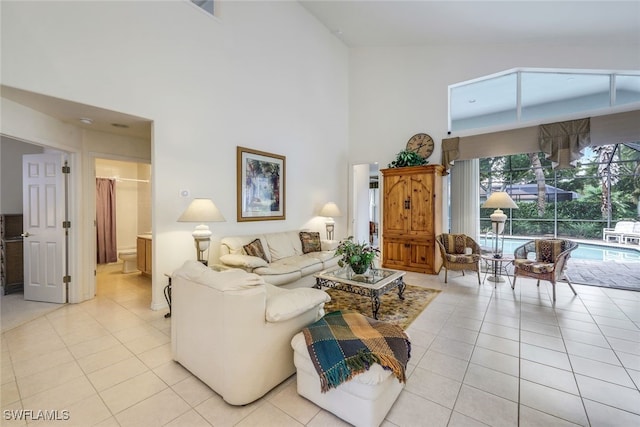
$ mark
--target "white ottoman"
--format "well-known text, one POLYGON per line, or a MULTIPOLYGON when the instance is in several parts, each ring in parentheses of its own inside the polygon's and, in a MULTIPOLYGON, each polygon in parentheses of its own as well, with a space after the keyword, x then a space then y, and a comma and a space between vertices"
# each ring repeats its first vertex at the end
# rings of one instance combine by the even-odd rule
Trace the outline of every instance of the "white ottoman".
POLYGON ((322 408, 332 413, 342 419, 358 427, 371 427, 380 425, 402 390, 405 384, 399 382, 392 372, 384 369, 379 364, 375 364, 367 371, 356 376, 351 380, 325 393, 321 392, 320 380, 309 355, 304 336, 301 331, 293 337, 291 344, 294 351, 294 362, 297 372, 297 393, 306 398, 322 408))

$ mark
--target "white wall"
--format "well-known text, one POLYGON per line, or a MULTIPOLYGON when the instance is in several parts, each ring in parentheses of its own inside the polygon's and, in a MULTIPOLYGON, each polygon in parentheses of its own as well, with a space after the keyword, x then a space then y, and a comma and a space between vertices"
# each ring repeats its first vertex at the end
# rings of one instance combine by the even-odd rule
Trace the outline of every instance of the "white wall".
MULTIPOLYGON (((352 163, 370 163, 379 162, 381 168, 385 168, 405 146, 411 136, 422 131, 428 134, 436 141, 435 151, 429 159, 430 164, 441 163, 441 140, 447 137, 448 123, 448 85, 518 67, 595 69, 610 70, 640 70, 640 50, 635 46, 595 46, 563 45, 560 38, 554 45, 511 45, 507 43, 499 45, 488 45, 354 48, 350 50, 350 135, 349 158, 352 163)), ((447 200, 444 200, 443 230, 448 228, 447 200)), ((447 194, 446 185, 448 180, 444 180, 444 194, 447 194)))
MULTIPOLYGON (((347 206, 348 81, 346 47, 295 2, 218 2, 219 19, 210 17, 185 0, 166 1, 90 2, 2 2, 2 84, 150 119, 154 122, 151 148, 154 246, 153 308, 165 307, 162 289, 166 280, 163 275, 180 266, 185 259, 194 258, 191 234, 192 225, 175 221, 191 200, 180 198, 178 190, 189 189, 192 197, 212 197, 228 222, 211 224, 215 248, 221 235, 310 227, 324 232, 322 218, 314 218, 323 203, 331 199, 343 206, 347 206), (236 149, 239 145, 287 156, 286 220, 236 223, 236 149)), ((89 152, 83 152, 82 167, 88 169, 89 152)), ((345 229, 346 218, 338 218, 338 227, 345 229)))
POLYGON ((0 180, 0 211, 7 214, 22 213, 23 209, 22 174, 22 156, 26 154, 36 154, 44 152, 42 147, 17 141, 10 138, 0 137, 0 151, 1 155, 0 180))
POLYGON ((507 43, 499 45, 433 46, 412 47, 356 48, 350 50, 350 158, 355 163, 379 161, 382 168, 395 159, 395 154, 404 148, 408 139, 417 132, 426 132, 435 139, 436 145, 433 155, 429 159, 429 163, 440 163, 442 139, 447 137, 448 115, 448 85, 518 67, 620 70, 640 70, 640 52, 636 46, 593 46, 563 45, 560 38, 554 45, 511 45, 507 43))

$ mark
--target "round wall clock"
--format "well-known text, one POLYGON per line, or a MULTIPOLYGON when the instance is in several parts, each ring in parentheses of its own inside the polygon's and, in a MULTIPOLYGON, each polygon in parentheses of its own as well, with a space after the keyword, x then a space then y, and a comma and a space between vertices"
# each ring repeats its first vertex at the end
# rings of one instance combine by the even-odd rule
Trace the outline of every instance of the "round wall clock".
POLYGON ((406 149, 417 153, 425 159, 431 156, 434 150, 434 141, 428 134, 424 133, 418 133, 411 137, 407 142, 406 149))

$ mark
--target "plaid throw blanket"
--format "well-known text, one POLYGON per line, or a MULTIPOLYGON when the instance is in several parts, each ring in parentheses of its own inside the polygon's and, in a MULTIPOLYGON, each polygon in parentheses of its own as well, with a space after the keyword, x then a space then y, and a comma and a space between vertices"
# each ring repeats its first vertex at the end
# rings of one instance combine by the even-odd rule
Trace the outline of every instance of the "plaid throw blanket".
POLYGON ((380 364, 383 368, 391 370, 400 382, 406 382, 405 371, 410 355, 410 342, 407 336, 399 326, 366 317, 356 312, 345 312, 337 311, 328 314, 318 321, 303 329, 304 335, 311 359, 320 377, 321 389, 323 393, 349 380, 356 375, 366 371, 374 363, 380 364))

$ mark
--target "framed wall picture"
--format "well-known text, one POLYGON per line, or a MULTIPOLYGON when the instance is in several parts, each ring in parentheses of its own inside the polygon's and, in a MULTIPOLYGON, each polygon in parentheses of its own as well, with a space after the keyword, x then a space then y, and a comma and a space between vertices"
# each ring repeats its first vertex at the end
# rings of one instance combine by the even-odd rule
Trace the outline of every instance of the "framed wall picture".
POLYGON ((285 180, 286 160, 285 156, 254 150, 237 146, 237 221, 285 220, 285 180))

